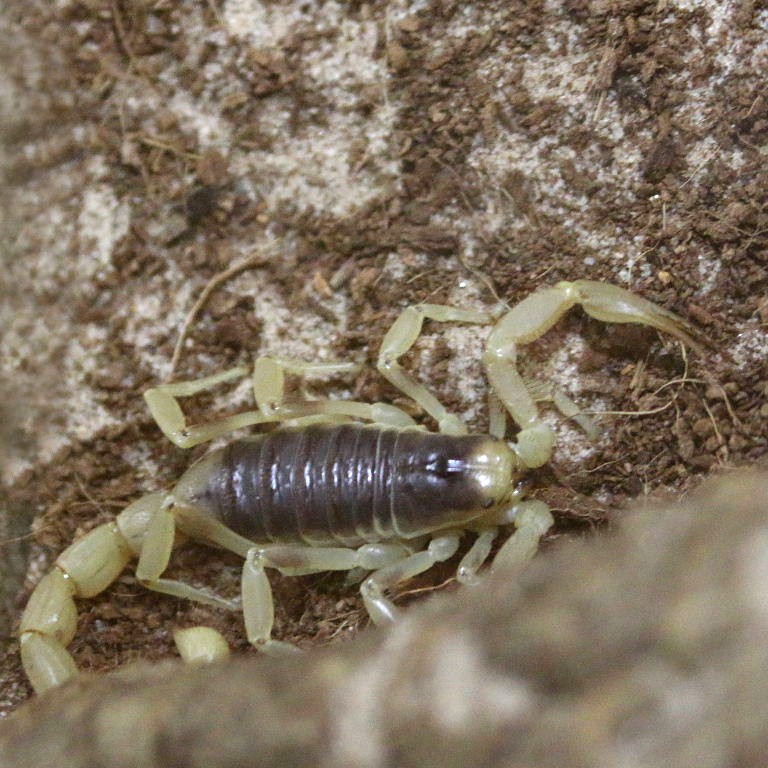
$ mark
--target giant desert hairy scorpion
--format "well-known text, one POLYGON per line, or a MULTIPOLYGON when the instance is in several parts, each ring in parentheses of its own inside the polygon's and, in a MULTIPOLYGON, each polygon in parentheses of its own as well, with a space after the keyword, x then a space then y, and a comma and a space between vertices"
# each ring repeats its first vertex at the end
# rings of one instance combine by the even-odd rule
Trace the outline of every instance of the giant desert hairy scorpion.
MULTIPOLYGON (((32 593, 20 623, 22 665, 38 693, 76 676, 76 664, 66 648, 77 629, 75 598, 89 598, 105 590, 135 557, 137 579, 150 590, 243 611, 247 640, 266 653, 291 652, 295 646, 272 638, 274 608, 267 567, 291 575, 333 570, 366 572, 360 588, 365 607, 376 625, 394 620, 397 612, 386 590, 455 555, 463 530, 477 535, 457 567, 458 582, 474 583, 501 527, 511 525, 516 529, 500 548, 492 563, 525 563, 554 521, 545 502, 523 499, 516 482, 525 471, 548 462, 556 438, 551 427, 540 418, 533 393, 516 368, 517 348, 543 335, 575 304, 600 321, 649 325, 696 347, 693 330, 678 316, 617 286, 581 279, 538 290, 500 316, 430 303, 405 308, 382 340, 377 366, 382 375, 436 419, 439 433, 427 432, 399 407, 330 399, 287 404, 283 397, 284 373, 347 372, 357 367, 347 364, 315 364, 269 358, 257 359, 252 370, 240 367, 197 380, 161 385, 144 393, 150 412, 168 439, 185 449, 253 424, 289 422, 273 431, 229 442, 195 462, 170 490, 152 493, 133 502, 111 522, 98 526, 63 551, 32 593), (492 396, 489 434, 473 434, 398 362, 419 337, 424 320, 494 324, 483 358, 492 396), (244 558, 240 600, 226 600, 207 591, 162 576, 180 534, 233 551, 244 558), (257 408, 206 424, 189 426, 177 399, 251 374, 257 408), (520 428, 513 443, 505 439, 507 413, 520 428)), ((184 657, 212 657, 221 653, 223 638, 202 628, 178 637, 184 657)), ((551 397, 561 412, 590 426, 571 399, 556 391, 551 397)))

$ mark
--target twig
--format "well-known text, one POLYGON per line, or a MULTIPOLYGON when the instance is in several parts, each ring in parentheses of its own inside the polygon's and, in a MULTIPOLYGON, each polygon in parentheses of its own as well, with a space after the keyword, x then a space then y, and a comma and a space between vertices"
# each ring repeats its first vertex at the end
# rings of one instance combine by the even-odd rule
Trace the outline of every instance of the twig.
POLYGON ((230 279, 240 273, 253 268, 267 264, 269 260, 269 256, 262 253, 255 253, 243 261, 213 276, 206 285, 199 297, 187 315, 183 323, 172 355, 168 380, 171 380, 181 355, 182 350, 189 328, 214 291, 230 279))

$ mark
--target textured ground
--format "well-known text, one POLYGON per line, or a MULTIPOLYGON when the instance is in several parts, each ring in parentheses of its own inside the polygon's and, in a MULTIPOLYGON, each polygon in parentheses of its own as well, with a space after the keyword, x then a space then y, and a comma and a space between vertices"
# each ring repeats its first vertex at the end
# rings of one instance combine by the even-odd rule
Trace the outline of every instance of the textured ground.
MULTIPOLYGON (((565 423, 553 463, 531 477, 532 492, 554 506, 559 534, 582 534, 636 496, 687 492, 709 473, 758 460, 766 454, 768 315, 766 177, 768 10, 759 2, 428 2, 354 3, 229 1, 217 3, 31 3, 8 6, 0 51, 2 131, 2 306, 0 430, 7 548, 0 706, 5 713, 28 696, 12 631, 19 609, 58 551, 145 491, 169 486, 193 458, 162 439, 142 404, 141 391, 169 377, 175 344, 187 312, 211 277, 253 255, 255 265, 219 287, 191 327, 174 375, 195 377, 265 353, 372 363, 381 338, 403 305, 424 300, 487 308, 501 299, 512 304, 540 285, 581 277, 608 280, 636 291, 691 320, 709 342, 704 356, 690 354, 654 333, 601 326, 575 311, 527 356, 526 370, 567 389, 587 410, 620 412, 603 419, 603 439, 594 445, 565 423)), ((108 593, 84 604, 73 650, 81 667, 98 670, 173 653, 170 628, 204 622, 219 626, 235 648, 245 649, 239 618, 147 594, 126 573, 108 593)), ((479 431, 487 427, 480 355, 487 330, 431 327, 407 363, 479 431)), ((276 580, 279 635, 307 647, 351 637, 365 620, 359 601, 339 577, 276 580)), ((191 545, 174 559, 173 575, 225 591, 237 589, 238 561, 191 545)), ((307 387, 308 394, 392 400, 408 408, 368 365, 357 377, 307 387)), ((243 388, 190 406, 199 417, 244 406, 249 393, 243 388)), ((448 570, 407 590, 441 583, 448 570)))

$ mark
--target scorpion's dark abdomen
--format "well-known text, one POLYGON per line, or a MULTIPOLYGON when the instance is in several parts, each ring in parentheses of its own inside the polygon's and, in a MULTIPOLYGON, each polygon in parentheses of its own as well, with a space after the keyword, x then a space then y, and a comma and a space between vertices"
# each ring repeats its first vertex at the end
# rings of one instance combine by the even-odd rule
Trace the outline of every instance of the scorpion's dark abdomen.
POLYGON ((509 467, 501 470, 507 477, 489 491, 487 458, 490 450, 492 460, 499 464, 499 451, 507 452, 506 445, 485 436, 454 436, 349 423, 280 429, 251 439, 235 441, 220 450, 197 503, 232 530, 256 542, 306 542, 312 544, 347 544, 394 538, 407 538, 472 519, 498 501, 499 487, 509 484, 509 467))

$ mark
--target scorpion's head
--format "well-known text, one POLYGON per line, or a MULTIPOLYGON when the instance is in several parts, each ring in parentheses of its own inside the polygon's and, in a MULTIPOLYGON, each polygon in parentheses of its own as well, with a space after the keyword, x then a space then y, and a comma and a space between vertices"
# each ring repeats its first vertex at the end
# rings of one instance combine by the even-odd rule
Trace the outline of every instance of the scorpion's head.
POLYGON ((506 442, 484 435, 463 435, 427 434, 415 432, 402 434, 400 438, 401 449, 393 492, 393 509, 397 510, 399 534, 407 536, 444 527, 460 526, 467 522, 482 517, 507 503, 514 493, 514 481, 520 461, 506 442))

